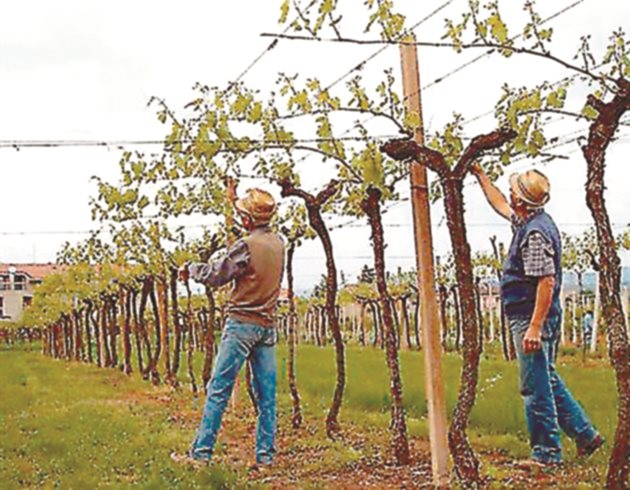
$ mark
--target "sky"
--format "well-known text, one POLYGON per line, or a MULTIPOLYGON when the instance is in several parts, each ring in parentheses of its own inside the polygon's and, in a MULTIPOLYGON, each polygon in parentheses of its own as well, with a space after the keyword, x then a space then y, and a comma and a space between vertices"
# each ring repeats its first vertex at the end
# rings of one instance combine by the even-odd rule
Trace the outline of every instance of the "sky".
MULTIPOLYGON (((106 2, 23 0, 16 2, 0 1, 0 140, 79 140, 122 141, 164 138, 167 129, 156 120, 155 109, 146 105, 152 94, 164 98, 176 111, 194 97, 194 82, 222 87, 241 74, 271 42, 260 33, 283 31, 278 23, 280 0, 232 0, 228 2, 117 0, 106 2)), ((0 262, 52 262, 63 241, 79 241, 87 230, 96 228, 90 217, 89 200, 97 191, 92 175, 116 182, 121 149, 114 145, 101 147, 21 149, 0 148, 0 262)), ((504 83, 519 86, 557 80, 569 74, 551 62, 523 57, 485 57, 437 83, 432 82, 477 56, 480 52, 457 54, 449 49, 419 48, 423 111, 426 133, 436 132, 458 112, 468 120, 492 110, 504 83)), ((264 90, 271 90, 279 72, 319 78, 326 86, 376 51, 376 47, 280 40, 242 79, 246 85, 264 90)), ((552 197, 547 209, 566 233, 580 233, 593 223, 584 199, 586 167, 576 142, 553 151, 564 157, 542 165, 540 159, 524 160, 514 164, 515 171, 538 166, 551 180, 552 197)), ((619 27, 620 20, 630 18, 630 2, 584 0, 554 20, 554 53, 571 60, 583 35, 589 33, 596 54, 602 49, 611 31, 619 27)), ((630 125, 619 130, 621 138, 611 146, 607 156, 607 202, 614 229, 619 232, 630 219, 629 169, 627 159, 630 125)), ((492 234, 507 243, 511 237, 509 227, 491 211, 471 177, 466 186, 466 217, 472 250, 489 250, 492 234)), ((410 269, 415 263, 410 203, 403 202, 392 207, 385 215, 388 269, 410 269)), ((364 220, 334 229, 332 237, 339 268, 352 280, 364 264, 372 262, 369 231, 364 220)), ((324 272, 323 252, 318 241, 308 242, 296 252, 296 288, 307 290, 324 272)), ((420 40, 440 41, 446 17, 457 18, 466 6, 465 0, 453 0, 415 30, 420 40)), ((400 79, 400 60, 397 48, 391 46, 366 64, 360 74, 374 87, 387 67, 400 79)), ((373 40, 378 33, 362 33, 366 20, 363 2, 340 0, 343 15, 342 31, 351 35, 373 40)), ((334 175, 333 169, 311 158, 299 168, 307 188, 315 190, 334 175)), ((435 254, 447 254, 450 244, 441 201, 431 206, 435 254)), ((447 0, 412 1, 402 0, 395 3, 413 25, 447 0)), ((586 134, 586 124, 556 117, 547 126, 550 135, 586 134)), ((495 129, 494 117, 487 115, 465 125, 465 135, 472 136, 495 129)), ((542 18, 572 4, 573 0, 539 2, 542 18)), ((522 22, 520 2, 503 0, 509 22, 522 22)), ((567 102, 578 111, 587 92, 579 89, 567 102)), ((383 124, 371 128, 381 134, 395 134, 394 129, 383 124)), ((189 218, 188 224, 206 224, 207 217, 189 218)), ((347 223, 349 218, 329 217, 330 224, 347 223)), ((497 182, 507 190, 507 176, 497 182)), ((334 87, 343 95, 343 82, 334 87)), ((267 188, 277 196, 278 190, 267 184, 267 188)), ((410 191, 402 185, 402 196, 410 191)), ((627 252, 623 263, 630 265, 627 252)))

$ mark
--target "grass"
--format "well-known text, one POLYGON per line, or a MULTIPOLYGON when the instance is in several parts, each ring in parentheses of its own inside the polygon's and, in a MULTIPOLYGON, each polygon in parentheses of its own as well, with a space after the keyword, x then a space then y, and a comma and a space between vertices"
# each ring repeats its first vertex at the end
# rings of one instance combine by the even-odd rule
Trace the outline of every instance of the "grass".
POLYGON ((125 401, 124 394, 148 388, 146 384, 135 378, 128 378, 116 371, 99 369, 91 366, 51 361, 34 352, 3 350, 0 354, 0 478, 2 488, 127 488, 133 486, 144 488, 233 488, 237 483, 237 476, 223 468, 215 467, 199 472, 176 466, 168 459, 172 448, 184 448, 188 442, 189 435, 168 422, 168 409, 158 404, 133 405, 125 401))
MULTIPOLYGON (((480 366, 479 385, 477 398, 470 421, 472 439, 483 446, 502 449, 517 457, 526 457, 529 451, 523 403, 518 391, 518 369, 516 363, 503 361, 495 352, 483 357, 480 366)), ((341 417, 357 423, 388 424, 390 400, 388 388, 388 375, 384 353, 371 348, 349 347, 347 351, 347 385, 341 417)), ((578 356, 563 355, 558 361, 558 371, 597 427, 608 441, 612 441, 616 420, 616 398, 614 372, 605 362, 592 363, 586 367, 578 356)), ((323 413, 328 407, 334 386, 334 351, 330 348, 324 349, 309 345, 300 345, 297 359, 297 374, 300 393, 308 410, 323 413)), ((409 419, 410 434, 427 435, 423 353, 402 351, 400 354, 405 406, 409 419)), ((443 356, 443 375, 446 391, 447 411, 451 413, 456 401, 461 365, 458 354, 450 353, 443 356)), ((286 351, 282 346, 278 352, 280 385, 278 390, 288 397, 288 386, 286 382, 286 351)), ((565 438, 565 460, 572 461, 575 455, 573 444, 565 438)), ((608 455, 604 450, 588 462, 605 465, 608 455)))
MULTIPOLYGON (((200 472, 173 465, 168 456, 171 450, 186 448, 193 434, 169 417, 169 405, 145 399, 142 403, 129 403, 130 398, 140 393, 168 394, 168 387, 153 388, 137 376, 125 377, 120 371, 44 358, 32 345, 0 348, 0 488, 124 488, 134 486, 142 488, 232 488, 245 485, 244 475, 217 465, 200 472)), ((477 401, 471 417, 471 437, 477 448, 503 452, 513 457, 527 457, 528 447, 522 400, 518 393, 517 365, 501 360, 497 353, 489 353, 482 358, 477 401)), ((347 386, 340 422, 350 422, 360 429, 387 428, 389 421, 388 377, 384 354, 381 350, 349 346, 347 350, 347 386)), ((612 369, 603 361, 591 361, 585 366, 580 357, 566 353, 559 362, 559 371, 605 437, 611 442, 616 418, 616 395, 612 369)), ((334 349, 300 344, 297 359, 298 383, 305 413, 312 418, 323 419, 331 399, 335 376, 334 349)), ((409 431, 414 436, 427 436, 426 406, 424 399, 424 370, 422 353, 402 351, 400 355, 409 431)), ((323 435, 317 434, 299 443, 331 446, 322 459, 311 464, 333 466, 359 457, 353 450, 322 439, 323 435)), ((443 356, 443 370, 449 414, 455 404, 461 363, 456 353, 443 356)), ((278 348, 279 402, 281 415, 291 412, 286 377, 286 347, 278 348)), ((606 449, 585 464, 594 465, 600 473, 605 470, 610 444, 606 449)), ((565 460, 574 460, 574 448, 566 441, 565 460)), ((182 382, 187 383, 186 368, 182 364, 180 374, 182 382)), ((194 360, 199 374, 201 355, 194 360)), ((186 386, 182 397, 189 399, 186 386)))

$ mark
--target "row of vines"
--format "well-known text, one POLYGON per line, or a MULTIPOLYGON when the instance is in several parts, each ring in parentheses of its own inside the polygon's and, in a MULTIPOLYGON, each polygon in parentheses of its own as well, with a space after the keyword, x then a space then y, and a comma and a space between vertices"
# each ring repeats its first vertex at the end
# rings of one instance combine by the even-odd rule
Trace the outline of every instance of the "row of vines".
MULTIPOLYGON (((481 482, 478 459, 467 437, 468 418, 475 402, 480 356, 484 343, 499 341, 506 359, 514 356, 502 312, 482 306, 483 290, 500 277, 501 247, 494 240, 492 254, 473 256, 468 242, 463 185, 473 163, 478 162, 496 179, 515 161, 541 156, 555 143, 545 136, 544 114, 554 113, 584 122, 586 139, 580 143, 587 166, 585 197, 595 225, 587 246, 599 278, 597 296, 618 389, 618 423, 608 476, 608 488, 623 488, 627 480, 630 431, 630 349, 620 293, 619 241, 614 236, 606 208, 604 178, 606 153, 630 105, 630 75, 629 42, 621 30, 615 32, 597 64, 585 37, 580 44, 580 65, 557 58, 551 52, 552 29, 546 28, 530 0, 524 4, 530 18, 515 37, 510 35, 496 2, 483 7, 473 0, 460 20, 447 20, 445 42, 425 43, 414 41, 402 15, 394 11, 393 1, 366 1, 367 31, 380 30, 379 44, 415 43, 428 47, 464 50, 482 49, 504 57, 521 56, 561 65, 568 75, 558 82, 518 88, 505 86, 494 108, 496 126, 485 134, 463 135, 463 118, 458 115, 422 147, 408 139, 421 124, 420 115, 407 111, 392 69, 384 71, 382 80, 373 87, 354 72, 344 89, 334 90, 315 79, 280 73, 273 92, 267 95, 238 81, 221 88, 197 84, 191 101, 178 111, 157 97, 150 100, 160 122, 167 126, 163 149, 157 154, 126 151, 120 160, 120 181, 113 183, 96 178, 97 192, 90 204, 93 218, 100 223, 103 231, 76 245, 68 245, 58 254, 65 271, 44 281, 22 323, 42 327, 44 353, 54 357, 86 361, 131 372, 135 369, 151 382, 178 385, 186 374, 195 392, 209 380, 217 336, 223 323, 225 292, 207 286, 200 293, 189 284, 177 285, 177 269, 188 260, 211 260, 239 236, 228 196, 232 184, 254 180, 277 189, 283 200, 274 227, 286 238, 288 295, 280 311, 279 327, 289 342, 289 371, 294 427, 302 420, 295 369, 295 345, 299 340, 334 346, 336 357, 336 382, 325 424, 329 437, 338 437, 345 386, 345 345, 350 340, 383 348, 390 381, 392 450, 398 464, 408 464, 410 457, 398 354, 400 347, 421 348, 414 274, 387 274, 383 213, 400 200, 413 161, 425 164, 433 173, 432 195, 443 204, 453 255, 438 265, 437 293, 440 300, 444 347, 460 350, 463 360, 459 396, 451 421, 449 443, 459 481, 470 487, 481 482), (341 285, 332 236, 331 216, 363 222, 370 228, 373 261, 357 285, 341 285), (295 297, 293 256, 305 240, 319 240, 325 256, 325 278, 309 300, 295 297), (315 190, 301 178, 309 165, 328 178, 315 190), (369 120, 400 134, 400 139, 383 141, 369 120), (566 94, 586 87, 590 95, 575 108, 566 107, 577 99, 566 94), (186 219, 201 216, 209 226, 197 234, 186 219), (201 376, 194 371, 193 355, 200 350, 204 358, 201 376), (351 121, 351 130, 340 135, 339 127, 351 121)), ((275 37, 320 41, 325 32, 331 32, 330 42, 363 42, 342 37, 343 25, 336 1, 316 0, 305 10, 285 0, 280 21, 296 32, 275 37)), ((585 269, 583 257, 567 255, 565 266, 581 274, 585 269)))

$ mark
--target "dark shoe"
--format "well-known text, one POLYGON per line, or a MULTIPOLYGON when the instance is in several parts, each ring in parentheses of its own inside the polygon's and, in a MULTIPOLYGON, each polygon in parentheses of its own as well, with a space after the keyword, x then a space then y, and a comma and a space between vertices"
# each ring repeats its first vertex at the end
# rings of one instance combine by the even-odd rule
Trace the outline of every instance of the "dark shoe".
POLYGON ((590 456, 605 444, 605 439, 600 435, 602 434, 597 433, 593 440, 586 444, 577 446, 577 458, 585 458, 590 456))

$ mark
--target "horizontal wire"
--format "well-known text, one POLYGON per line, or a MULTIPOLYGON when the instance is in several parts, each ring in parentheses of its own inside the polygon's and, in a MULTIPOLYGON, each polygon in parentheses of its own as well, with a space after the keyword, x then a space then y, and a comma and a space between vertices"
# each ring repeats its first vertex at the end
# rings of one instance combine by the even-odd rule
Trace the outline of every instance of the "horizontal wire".
MULTIPOLYGON (((164 140, 0 140, 0 148, 12 148, 16 149, 27 148, 49 148, 72 147, 120 147, 125 146, 172 145, 180 143, 185 144, 192 143, 195 141, 183 139, 170 141, 164 140)), ((361 137, 299 138, 288 140, 275 140, 253 139, 247 137, 230 139, 217 140, 213 142, 230 144, 232 143, 269 144, 314 143, 341 141, 350 141, 365 142, 366 140, 385 140, 399 137, 399 135, 373 135, 375 136, 361 137)))
MULTIPOLYGON (((335 86, 348 76, 355 72, 363 69, 367 63, 392 46, 392 44, 386 44, 360 62, 325 88, 329 90, 335 86)), ((413 32, 418 27, 436 15, 442 10, 452 3, 453 0, 448 0, 412 26, 408 31, 413 32)), ((399 40, 407 34, 405 31, 396 38, 399 40)))

